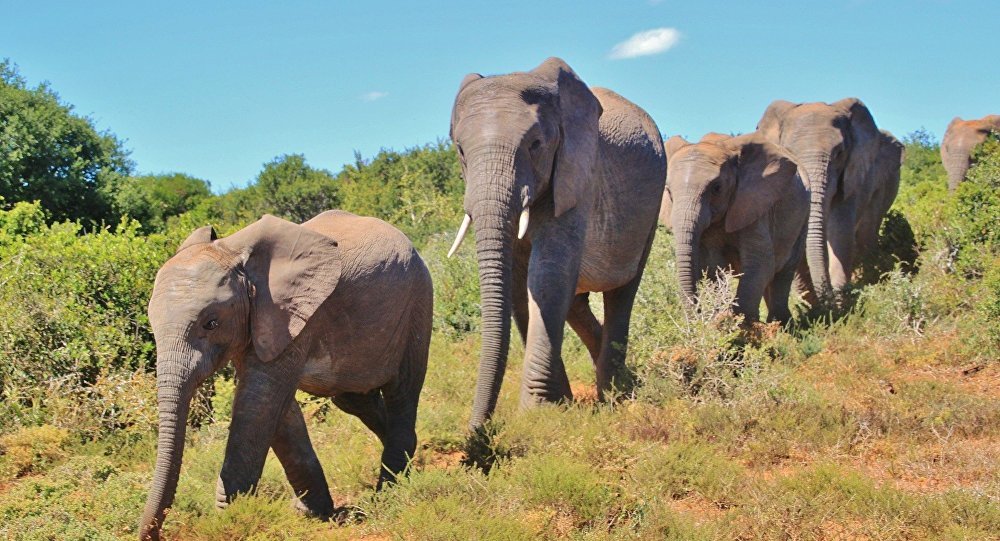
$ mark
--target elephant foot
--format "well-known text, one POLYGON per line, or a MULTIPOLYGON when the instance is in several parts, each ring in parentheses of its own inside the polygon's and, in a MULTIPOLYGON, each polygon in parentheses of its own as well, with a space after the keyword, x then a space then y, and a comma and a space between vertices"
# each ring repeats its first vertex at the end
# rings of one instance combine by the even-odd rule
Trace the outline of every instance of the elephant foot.
POLYGON ((334 516, 335 512, 331 499, 329 507, 313 505, 312 507, 303 500, 306 496, 292 498, 291 504, 292 508, 297 512, 309 518, 316 519, 326 522, 331 520, 334 516))
POLYGON ((229 500, 226 494, 225 486, 220 476, 217 480, 215 499, 216 499, 216 509, 223 509, 227 508, 229 504, 229 500))
POLYGON ((533 388, 530 386, 525 386, 522 390, 520 404, 521 409, 530 409, 545 404, 551 404, 568 403, 573 401, 573 394, 568 384, 562 387, 554 389, 550 388, 533 388))

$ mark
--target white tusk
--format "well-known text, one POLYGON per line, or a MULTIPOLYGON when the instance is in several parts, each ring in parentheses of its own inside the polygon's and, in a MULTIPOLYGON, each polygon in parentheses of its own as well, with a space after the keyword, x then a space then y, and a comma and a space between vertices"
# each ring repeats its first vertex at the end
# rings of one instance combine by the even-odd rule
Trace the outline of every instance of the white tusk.
POLYGON ((460 227, 455 240, 447 255, 450 259, 460 246, 461 245, 471 223, 471 216, 465 214, 463 221, 460 227))
POLYGON ((519 224, 517 238, 522 240, 528 228, 529 220, 529 208, 525 207, 522 212, 519 219, 519 224))

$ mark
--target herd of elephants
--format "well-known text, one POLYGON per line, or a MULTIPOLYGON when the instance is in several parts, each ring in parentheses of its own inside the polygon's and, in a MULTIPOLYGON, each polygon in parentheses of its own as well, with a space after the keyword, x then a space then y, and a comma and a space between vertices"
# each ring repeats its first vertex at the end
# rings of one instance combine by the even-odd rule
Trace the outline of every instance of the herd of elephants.
MULTIPOLYGON (((673 231, 680 289, 688 304, 696 302, 698 280, 729 267, 740 273, 735 310, 755 322, 763 299, 769 320, 789 320, 788 298, 794 284, 810 302, 836 302, 859 258, 875 246, 880 223, 897 194, 903 145, 887 131, 878 129, 866 105, 854 97, 830 104, 775 101, 767 107, 754 133, 736 136, 710 133, 694 144, 676 136, 664 142, 655 123, 644 110, 609 89, 588 87, 564 61, 551 57, 533 70, 496 76, 467 75, 461 82, 451 115, 451 133, 465 181, 464 218, 449 257, 474 223, 481 296, 481 353, 470 426, 478 429, 494 411, 506 366, 512 318, 524 344, 521 407, 573 398, 561 354, 566 322, 578 334, 594 361, 598 395, 602 400, 624 359, 631 313, 658 221, 673 231), (587 298, 591 292, 603 294, 603 319, 595 318, 587 298)), ((294 394, 297 389, 331 399, 342 410, 358 417, 383 443, 379 487, 404 470, 416 447, 415 423, 431 338, 433 294, 430 273, 408 239, 387 222, 331 210, 299 225, 269 215, 224 239, 208 226, 196 230, 158 272, 148 309, 156 342, 159 430, 155 472, 140 525, 140 539, 158 539, 166 509, 172 504, 180 472, 188 410, 197 386, 232 359, 237 383, 228 440, 215 498, 222 508, 238 494, 255 490, 269 449, 274 450, 296 495, 296 506, 312 516, 331 517, 335 507, 294 394)), ((1000 115, 973 121, 953 120, 940 147, 952 188, 966 175, 972 148, 1000 126, 1000 115)))

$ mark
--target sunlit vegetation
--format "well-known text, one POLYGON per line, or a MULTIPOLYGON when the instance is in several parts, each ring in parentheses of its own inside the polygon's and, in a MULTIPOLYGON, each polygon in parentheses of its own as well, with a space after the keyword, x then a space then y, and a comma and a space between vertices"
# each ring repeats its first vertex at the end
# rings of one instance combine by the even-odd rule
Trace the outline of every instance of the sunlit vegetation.
MULTIPOLYGON (((4 191, 0 221, 0 539, 132 539, 153 471, 156 423, 154 347, 145 311, 155 272, 193 228, 210 222, 224 235, 268 212, 299 221, 331 206, 388 220, 414 238, 436 281, 434 334, 418 424, 419 445, 408 479, 375 494, 380 445, 358 420, 307 394, 298 395, 340 515, 329 524, 302 517, 290 506, 291 490, 275 457, 270 456, 256 496, 241 498, 222 513, 214 508, 214 493, 225 445, 234 382, 221 376, 206 386, 192 415, 180 484, 164 532, 171 539, 990 539, 1000 532, 1000 210, 1000 142, 987 142, 966 182, 950 195, 933 138, 921 131, 908 137, 900 195, 883 230, 880 257, 869 263, 845 313, 816 315, 796 300, 793 324, 744 326, 731 314, 732 290, 727 281, 701 288, 700 313, 686 313, 679 303, 671 235, 659 230, 634 311, 628 366, 634 383, 609 404, 596 403, 590 358, 574 336, 563 351, 577 401, 518 412, 520 341, 515 339, 496 417, 478 439, 465 433, 478 357, 479 297, 474 250, 466 246, 453 260, 444 257, 461 216, 462 181, 456 156, 446 141, 357 159, 337 173, 315 168, 296 153, 277 157, 244 187, 212 195, 206 182, 180 174, 136 177, 112 134, 88 134, 104 153, 83 176, 29 177, 0 156, 0 189, 7 178, 30 178, 31 191, 4 191), (59 192, 80 182, 109 205, 101 214, 84 215, 60 203, 59 192)), ((5 62, 0 90, 63 113, 67 123, 94 130, 46 87, 30 89, 5 62)), ((0 104, 4 118, 30 118, 32 104, 11 113, 5 97, 0 104)))

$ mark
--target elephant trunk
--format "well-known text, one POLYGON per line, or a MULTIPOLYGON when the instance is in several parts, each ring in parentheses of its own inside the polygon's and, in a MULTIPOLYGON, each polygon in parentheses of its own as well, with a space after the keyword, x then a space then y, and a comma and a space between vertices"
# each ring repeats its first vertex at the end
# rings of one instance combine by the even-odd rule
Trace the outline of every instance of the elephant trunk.
POLYGON ((831 283, 828 260, 826 223, 827 215, 827 192, 829 177, 829 166, 830 156, 826 153, 818 153, 811 156, 806 156, 802 161, 809 177, 811 193, 810 210, 807 229, 806 257, 814 291, 819 298, 825 298, 830 291, 831 283))
POLYGON ((511 315, 513 222, 520 205, 514 201, 515 171, 515 147, 505 149, 489 148, 480 156, 470 158, 469 194, 479 196, 474 200, 467 200, 467 208, 471 211, 475 228, 481 299, 481 352, 470 427, 474 430, 480 427, 491 415, 496 405, 506 366, 510 337, 511 315))
POLYGON ((682 294, 687 302, 691 305, 695 304, 697 297, 697 283, 700 278, 701 264, 699 260, 699 246, 701 233, 709 222, 707 208, 701 204, 697 198, 687 198, 678 200, 675 204, 672 222, 675 238, 678 276, 682 294))
POLYGON ((970 165, 970 158, 968 154, 963 154, 959 152, 949 155, 943 164, 947 171, 949 182, 949 190, 954 191, 960 183, 964 181, 970 165))
POLYGON ((189 352, 176 350, 158 355, 157 366, 157 387, 159 419, 157 456, 154 476, 139 527, 140 540, 158 540, 166 509, 172 504, 178 482, 185 439, 186 423, 192 397, 199 382, 188 368, 192 356, 189 352))

